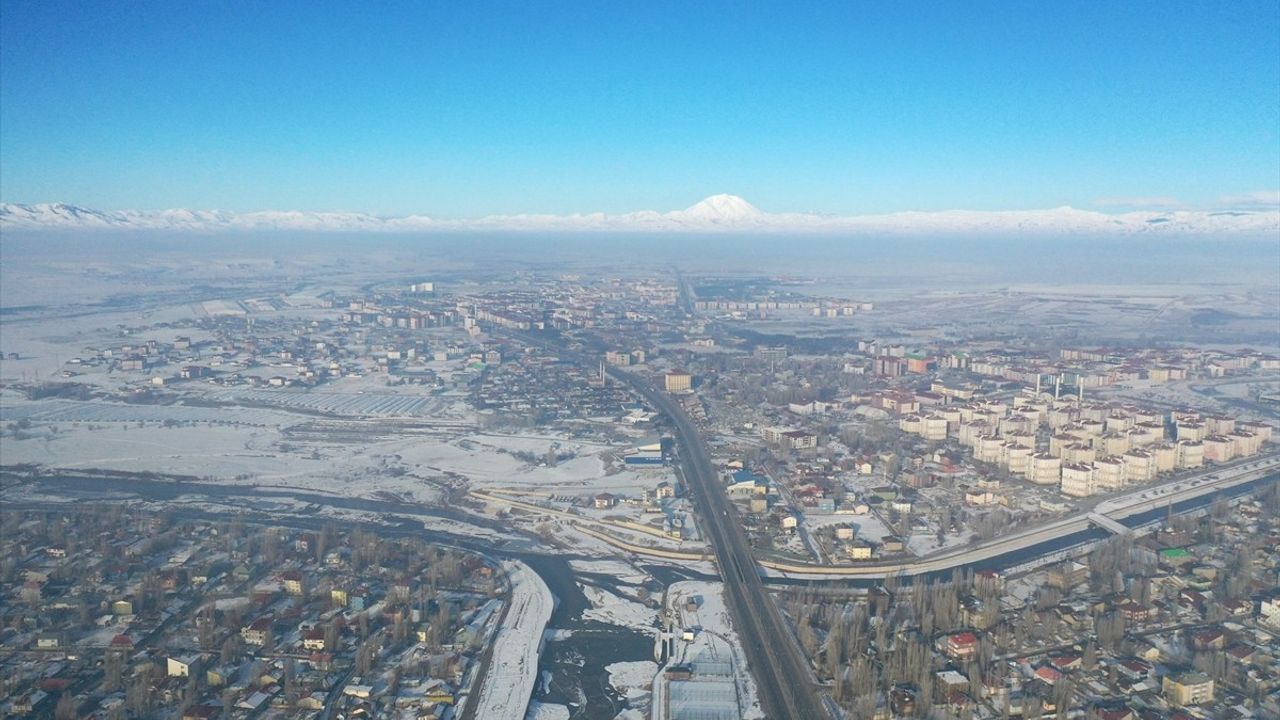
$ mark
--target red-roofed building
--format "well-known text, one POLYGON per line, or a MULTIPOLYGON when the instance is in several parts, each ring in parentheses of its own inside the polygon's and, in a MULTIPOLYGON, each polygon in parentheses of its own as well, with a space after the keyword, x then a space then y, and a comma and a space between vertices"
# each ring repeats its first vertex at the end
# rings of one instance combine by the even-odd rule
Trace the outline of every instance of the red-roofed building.
POLYGON ((943 651, 950 657, 957 660, 969 660, 977 655, 979 648, 979 641, 975 633, 966 631, 947 636, 945 646, 943 651))
POLYGON ((1255 648, 1242 643, 1238 643, 1226 648, 1225 653, 1230 660, 1247 665, 1253 661, 1255 654, 1255 648))
POLYGON ((1120 605, 1118 609, 1123 616, 1127 624, 1132 623, 1145 623, 1154 619, 1156 613, 1155 609, 1149 606, 1130 601, 1120 605))
POLYGON ((304 594, 304 579, 302 573, 296 570, 291 570, 282 573, 281 577, 286 592, 290 595, 299 596, 304 594))
POLYGON ((309 657, 308 662, 316 671, 326 672, 333 669, 333 665, 334 657, 332 653, 324 652, 313 652, 309 657))
POLYGON ((1042 665, 1034 670, 1034 676, 1052 685, 1064 677, 1064 674, 1050 665, 1042 665))
POLYGON ((1062 653, 1048 658, 1054 667, 1060 670, 1071 670, 1079 667, 1082 663, 1082 657, 1080 653, 1072 652, 1062 653))
POLYGON ((259 618, 249 625, 241 629, 241 635, 243 640, 247 644, 260 646, 266 644, 268 636, 271 631, 273 623, 270 618, 259 618))
POLYGON ((72 684, 72 680, 68 678, 60 678, 56 677, 42 680, 38 684, 39 689, 45 692, 56 693, 60 693, 64 691, 72 684))
POLYGON ((314 628, 303 633, 303 649, 319 651, 325 649, 325 630, 321 628, 314 628))
POLYGON ((1218 603, 1229 615, 1247 615, 1253 610, 1253 603, 1244 599, 1224 599, 1218 603))
POLYGON ((1122 706, 1118 707, 1099 708, 1096 712, 1099 720, 1133 720, 1135 717, 1134 711, 1129 707, 1122 706))
POLYGON ((947 708, 953 716, 962 717, 967 707, 971 709, 975 704, 975 700, 966 693, 958 690, 953 690, 947 694, 947 708))
POLYGON ((1119 674, 1132 680, 1140 680, 1149 678, 1154 668, 1152 664, 1137 658, 1131 658, 1121 661, 1116 668, 1119 674))
POLYGON ((975 573, 975 581, 980 587, 984 586, 1002 590, 1004 586, 1004 579, 998 571, 992 570, 982 570, 975 573))
POLYGON ((1226 643, 1226 633, 1222 628, 1214 627, 1195 631, 1190 634, 1190 643, 1193 649, 1202 651, 1207 650, 1219 650, 1224 648, 1226 643))

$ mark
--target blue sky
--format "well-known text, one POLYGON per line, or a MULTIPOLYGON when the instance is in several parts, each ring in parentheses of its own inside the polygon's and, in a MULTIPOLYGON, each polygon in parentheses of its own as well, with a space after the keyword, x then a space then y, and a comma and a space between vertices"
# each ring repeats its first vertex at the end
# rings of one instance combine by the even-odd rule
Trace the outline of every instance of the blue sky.
POLYGON ((659 210, 683 207, 715 192, 737 193, 768 211, 814 211, 843 214, 956 208, 999 209, 1073 206, 1121 210, 1149 203, 1201 207, 1248 204, 1246 194, 1280 190, 1280 2, 927 2, 735 3, 590 2, 436 3, 42 2, 0 1, 0 198, 8 202, 61 201, 108 209, 194 208, 339 210, 462 217, 494 213, 659 210))

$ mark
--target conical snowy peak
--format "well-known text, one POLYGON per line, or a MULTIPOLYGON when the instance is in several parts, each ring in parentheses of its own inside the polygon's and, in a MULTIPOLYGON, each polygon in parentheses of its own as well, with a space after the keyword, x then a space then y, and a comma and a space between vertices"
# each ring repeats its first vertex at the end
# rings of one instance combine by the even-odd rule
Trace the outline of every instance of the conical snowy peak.
POLYGON ((683 211, 678 211, 678 215, 683 219, 690 220, 699 220, 715 222, 729 222, 743 220, 753 220, 765 216, 763 212, 742 198, 731 194, 718 194, 709 197, 683 211))

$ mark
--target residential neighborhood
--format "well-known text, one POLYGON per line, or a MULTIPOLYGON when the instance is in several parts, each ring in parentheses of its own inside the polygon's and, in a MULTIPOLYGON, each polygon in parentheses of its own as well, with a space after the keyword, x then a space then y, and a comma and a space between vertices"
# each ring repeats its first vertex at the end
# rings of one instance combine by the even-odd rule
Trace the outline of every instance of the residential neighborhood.
POLYGON ((314 532, 230 522, 205 522, 134 513, 117 505, 71 513, 4 514, 4 545, 12 551, 0 563, 5 588, 0 631, 0 712, 7 716, 102 718, 148 717, 195 718, 356 718, 365 717, 452 718, 474 688, 483 655, 504 613, 505 581, 501 569, 477 555, 410 540, 389 540, 360 529, 339 529, 331 524, 314 532))

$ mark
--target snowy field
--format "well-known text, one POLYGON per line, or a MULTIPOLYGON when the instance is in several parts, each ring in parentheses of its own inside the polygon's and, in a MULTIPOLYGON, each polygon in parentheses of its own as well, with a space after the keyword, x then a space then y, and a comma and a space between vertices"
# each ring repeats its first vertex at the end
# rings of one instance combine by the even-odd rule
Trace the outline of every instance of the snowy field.
POLYGON ((461 436, 449 442, 415 442, 397 451, 406 463, 464 476, 478 489, 505 489, 521 491, 536 497, 576 495, 611 492, 635 497, 670 476, 665 472, 650 470, 628 470, 607 464, 603 454, 621 452, 626 446, 611 447, 602 444, 547 437, 474 433, 461 436), (532 464, 515 453, 526 453, 541 457, 554 447, 557 453, 575 454, 574 458, 549 466, 542 463, 532 464))
POLYGON ((293 443, 276 429, 247 426, 198 426, 166 427, 158 425, 139 427, 135 424, 94 425, 92 429, 87 425, 32 428, 21 437, 9 435, 0 439, 4 464, 36 464, 49 468, 84 470, 94 469, 187 476, 249 486, 287 488, 363 498, 389 494, 419 502, 436 503, 442 497, 442 480, 434 473, 418 474, 398 463, 394 450, 401 446, 394 443, 372 443, 367 447, 349 444, 293 443))
POLYGON ((12 393, 5 392, 0 398, 0 421, 11 422, 26 419, 34 423, 112 423, 161 422, 238 424, 266 427, 284 427, 304 420, 298 415, 264 409, 207 407, 182 405, 148 405, 98 401, 87 402, 57 399, 30 401, 19 399, 12 393))
POLYGON ((543 634, 554 607, 553 596, 541 578, 525 564, 508 560, 503 565, 512 582, 512 599, 502 627, 495 638, 491 663, 479 692, 475 717, 496 720, 523 720, 526 716, 538 676, 537 669, 543 634))
MULTIPOLYGON (((274 390, 230 389, 211 392, 206 397, 217 402, 242 402, 259 403, 297 410, 355 417, 428 418, 439 420, 450 405, 442 398, 421 394, 378 392, 362 392, 346 393, 309 390, 280 389, 274 390)), ((471 424, 471 418, 465 417, 452 418, 461 423, 471 424)))
POLYGON ((871 512, 859 514, 818 514, 807 511, 804 515, 804 522, 807 529, 811 532, 824 528, 843 526, 852 527, 857 538, 878 542, 884 537, 894 534, 890 528, 876 515, 871 512))
POLYGON ((906 543, 908 550, 913 554, 921 557, 966 545, 976 538, 975 533, 968 531, 958 533, 952 533, 945 535, 943 542, 939 544, 936 533, 918 533, 908 536, 906 543))
MULTIPOLYGON (((38 320, 5 319, 4 332, 0 336, 0 355, 7 357, 0 364, 0 382, 28 382, 51 379, 64 368, 72 368, 87 374, 77 377, 76 381, 103 385, 118 384, 124 377, 82 366, 67 365, 68 361, 85 355, 88 347, 106 347, 139 339, 123 336, 116 326, 141 322, 161 322, 190 323, 196 315, 183 306, 158 311, 144 318, 137 313, 110 313, 82 316, 42 318, 38 320), (9 353, 17 353, 17 359, 9 358, 9 353)), ((183 333, 198 339, 204 334, 193 328, 183 333)))
POLYGON ((469 430, 469 410, 452 407, 449 412, 463 427, 441 427, 437 417, 422 425, 381 425, 376 421, 326 420, 277 409, 136 404, 55 399, 28 401, 11 392, 0 393, 0 424, 24 423, 30 426, 19 433, 7 432, 0 439, 3 464, 36 464, 49 468, 96 469, 192 476, 242 484, 284 486, 361 497, 388 493, 422 502, 437 502, 443 486, 461 481, 478 488, 501 488, 543 497, 586 497, 602 491, 636 497, 671 475, 665 470, 627 470, 607 458, 627 448, 542 435, 484 434, 469 430), (550 466, 540 460, 551 450, 574 457, 550 466))

